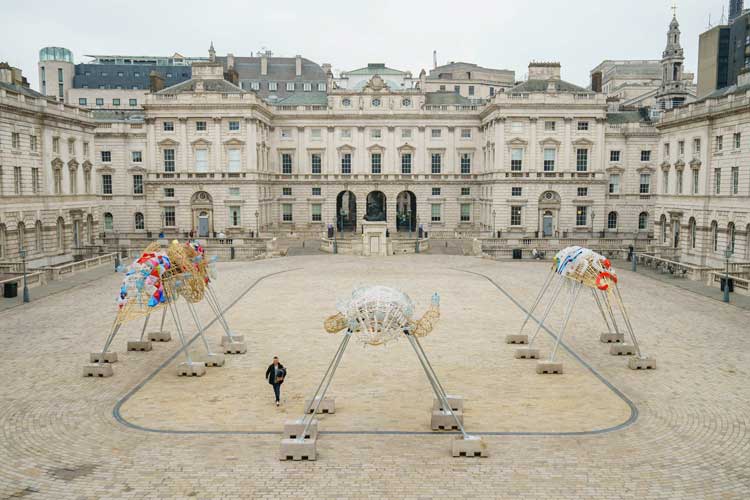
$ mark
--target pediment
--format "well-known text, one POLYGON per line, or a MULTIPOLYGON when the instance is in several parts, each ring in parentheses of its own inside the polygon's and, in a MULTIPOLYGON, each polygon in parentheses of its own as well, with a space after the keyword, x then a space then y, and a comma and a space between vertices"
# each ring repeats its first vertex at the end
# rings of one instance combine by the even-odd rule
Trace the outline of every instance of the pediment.
POLYGON ((525 140, 519 137, 516 137, 507 142, 509 145, 516 146, 524 146, 528 144, 529 143, 525 140))
POLYGON ((580 138, 575 141, 573 141, 573 144, 576 145, 589 146, 593 146, 594 142, 590 140, 585 138, 580 138))
POLYGON ((211 142, 203 138, 200 138, 195 140, 190 143, 193 146, 210 146, 211 142))
POLYGON ((176 146, 180 143, 170 138, 166 138, 158 142, 157 144, 161 146, 176 146))
POLYGON ((621 174, 625 172, 625 170, 622 166, 614 165, 607 168, 606 167, 606 172, 610 173, 611 174, 621 174))
POLYGON ((128 172, 135 173, 146 173, 146 168, 145 168, 141 166, 133 166, 128 169, 128 172))
POLYGON ((637 172, 642 173, 652 173, 656 170, 655 169, 652 165, 643 165, 637 169, 637 172))
POLYGON ((397 150, 400 151, 414 151, 417 149, 408 143, 404 143, 404 144, 398 147, 397 150))
POLYGON ((383 151, 385 150, 384 146, 381 145, 376 143, 368 147, 367 148, 368 151, 383 151))
POLYGON ((342 145, 337 147, 336 149, 340 151, 344 150, 349 151, 354 151, 356 148, 353 146, 349 144, 344 144, 342 145))
POLYGON ((236 138, 232 138, 227 140, 222 143, 227 146, 241 146, 245 144, 245 142, 239 139, 236 138))
POLYGON ((104 172, 109 173, 114 172, 114 168, 108 165, 104 165, 106 166, 101 166, 97 168, 97 172, 104 172))
POLYGON ((560 141, 552 137, 547 137, 539 141, 540 144, 545 145, 554 145, 558 146, 562 143, 560 141))

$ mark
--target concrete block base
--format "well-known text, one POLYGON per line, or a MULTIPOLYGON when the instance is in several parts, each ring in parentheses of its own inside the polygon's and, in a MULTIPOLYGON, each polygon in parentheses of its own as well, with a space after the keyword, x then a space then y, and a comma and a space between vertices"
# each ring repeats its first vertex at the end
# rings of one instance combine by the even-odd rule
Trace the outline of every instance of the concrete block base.
POLYGON ((148 337, 150 341, 155 342, 167 342, 171 340, 171 333, 168 331, 156 331, 148 333, 148 337))
POLYGON ((655 359, 648 357, 641 358, 634 356, 629 359, 628 365, 630 369, 637 370, 643 370, 656 369, 656 363, 655 359))
POLYGON ((224 346, 232 342, 244 342, 245 340, 244 335, 240 335, 234 334, 231 337, 227 335, 222 336, 221 341, 221 346, 224 346))
POLYGON ((461 436, 452 441, 452 457, 488 457, 489 455, 486 444, 481 437, 475 436, 470 436, 466 439, 461 436))
MULTIPOLYGON (((331 414, 335 413, 335 398, 326 396, 321 402, 317 413, 322 414, 331 414)), ((305 402, 305 408, 307 409, 307 413, 313 413, 321 397, 316 397, 313 403, 309 398, 305 402)))
POLYGON ((206 372, 205 364, 202 362, 197 362, 184 362, 179 364, 177 368, 177 372, 179 376, 203 376, 206 372))
POLYGON ((617 356, 631 356, 635 354, 635 349, 633 345, 626 344, 622 343, 612 344, 610 348, 610 354, 617 356))
POLYGON ((528 344, 528 335, 522 334, 508 334, 505 338, 506 344, 528 344))
POLYGON ((613 333, 605 332, 600 335, 600 341, 603 343, 624 343, 624 333, 613 333))
POLYGON ((225 358, 224 354, 218 353, 212 353, 210 354, 205 354, 200 357, 200 360, 208 367, 219 367, 223 366, 225 362, 225 358))
POLYGON ((539 349, 531 348, 520 348, 515 350, 514 357, 517 359, 539 359, 540 355, 539 349))
MULTIPOLYGON (((286 439, 295 439, 301 435, 305 427, 305 423, 301 420, 287 420, 284 425, 283 438, 286 439)), ((305 435, 305 440, 313 439, 312 440, 317 439, 318 433, 318 419, 313 419, 310 424, 305 435)))
POLYGON ((247 350, 245 342, 240 342, 234 341, 236 342, 229 342, 223 346, 225 354, 244 354, 247 350))
MULTIPOLYGON (((432 411, 431 422, 431 430, 455 430, 459 429, 458 425, 454 416, 449 413, 438 410, 432 411)), ((463 426, 463 412, 454 412, 456 416, 463 426)))
POLYGON ((83 377, 109 377, 113 375, 113 370, 111 364, 106 363, 104 364, 93 364, 85 365, 83 369, 83 377))
POLYGON ((300 461, 298 460, 316 460, 316 439, 306 439, 302 441, 298 441, 297 439, 282 439, 280 449, 279 459, 283 461, 290 460, 300 461))
POLYGON ((90 353, 90 363, 113 363, 117 362, 117 352, 96 352, 94 353, 90 353))
POLYGON ((536 368, 536 374, 563 374, 563 362, 538 361, 536 368))
MULTIPOLYGON (((447 395, 447 399, 448 403, 453 411, 462 412, 464 408, 464 400, 462 396, 451 395, 447 395)), ((444 410, 443 406, 437 398, 433 398, 433 411, 444 410)))
POLYGON ((151 341, 127 341, 127 351, 152 351, 152 345, 151 341))

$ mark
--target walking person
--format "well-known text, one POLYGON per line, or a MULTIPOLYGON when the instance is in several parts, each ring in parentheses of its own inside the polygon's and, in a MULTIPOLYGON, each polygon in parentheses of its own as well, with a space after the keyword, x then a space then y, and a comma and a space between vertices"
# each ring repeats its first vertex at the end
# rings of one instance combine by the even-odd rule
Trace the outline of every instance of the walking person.
POLYGON ((268 366, 265 376, 268 381, 273 387, 277 408, 280 404, 280 388, 286 376, 287 372, 284 366, 279 361, 278 356, 274 356, 272 364, 268 366))

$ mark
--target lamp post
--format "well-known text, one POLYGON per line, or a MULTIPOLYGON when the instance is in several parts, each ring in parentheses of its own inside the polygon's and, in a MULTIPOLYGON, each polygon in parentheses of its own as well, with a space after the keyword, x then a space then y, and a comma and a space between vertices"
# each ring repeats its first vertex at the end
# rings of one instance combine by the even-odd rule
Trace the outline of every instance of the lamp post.
POLYGON ((593 207, 591 212, 592 230, 592 237, 594 237, 595 231, 595 215, 596 215, 593 209, 593 207))
POLYGON ((493 217, 492 224, 492 238, 495 238, 496 236, 496 211, 494 208, 492 211, 492 219, 493 217))
POLYGON ((730 301, 729 294, 729 267, 730 259, 733 253, 732 249, 728 244, 725 250, 726 265, 724 287, 724 293, 723 300, 726 304, 730 301))
POLYGON ((333 253, 337 255, 337 236, 336 236, 338 229, 338 213, 334 222, 335 224, 333 234, 334 241, 333 242, 333 253))
POLYGON ((24 247, 18 252, 22 260, 23 282, 23 303, 29 303, 30 299, 27 281, 26 256, 27 253, 24 247))
POLYGON ((256 219, 256 233, 255 237, 258 238, 259 238, 259 212, 257 209, 254 214, 256 219))
MULTIPOLYGON (((415 233, 415 253, 419 254, 419 230, 417 226, 417 230, 415 233)), ((415 213, 415 225, 419 226, 418 225, 418 217, 415 213)))

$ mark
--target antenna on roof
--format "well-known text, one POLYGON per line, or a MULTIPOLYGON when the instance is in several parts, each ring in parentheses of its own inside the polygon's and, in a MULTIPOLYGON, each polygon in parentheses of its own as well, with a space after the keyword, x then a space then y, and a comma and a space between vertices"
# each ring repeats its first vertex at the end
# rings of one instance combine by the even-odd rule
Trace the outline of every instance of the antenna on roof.
POLYGON ((711 13, 709 13, 708 18, 708 24, 707 29, 711 29, 712 27, 711 17, 711 13))
POLYGON ((433 68, 437 68, 437 51, 435 50, 433 50, 433 68))
POLYGON ((725 8, 726 7, 722 6, 722 14, 720 22, 721 26, 722 25, 726 23, 725 12, 725 8))

